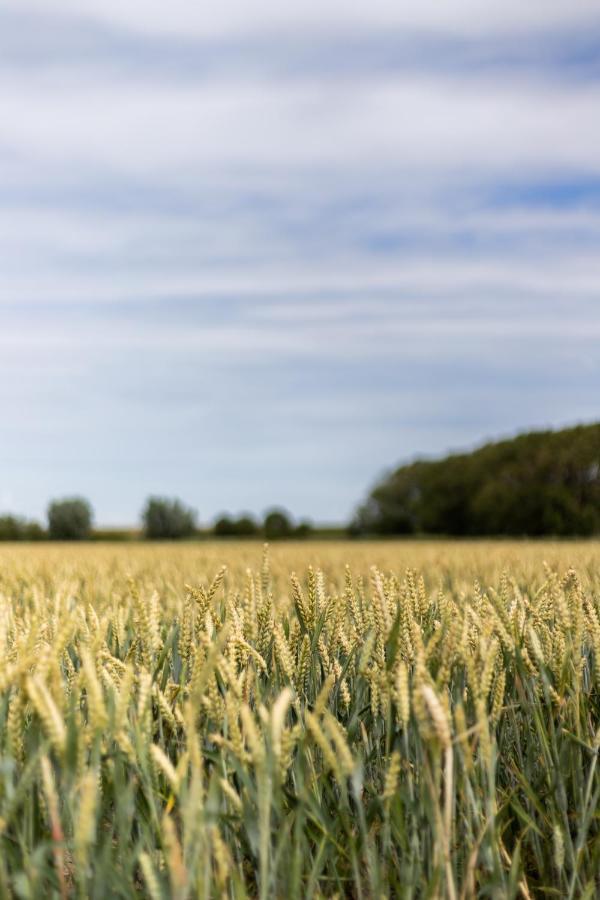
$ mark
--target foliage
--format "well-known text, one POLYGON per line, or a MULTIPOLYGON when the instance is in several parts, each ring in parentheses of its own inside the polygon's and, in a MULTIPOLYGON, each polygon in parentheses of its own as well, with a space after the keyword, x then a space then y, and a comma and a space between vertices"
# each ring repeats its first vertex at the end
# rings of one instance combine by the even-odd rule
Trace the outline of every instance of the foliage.
POLYGON ((238 536, 247 537, 258 535, 260 532, 260 528, 256 521, 251 516, 243 515, 238 518, 234 523, 236 533, 238 536))
POLYGON ((180 500, 160 497, 149 497, 142 515, 143 525, 145 536, 150 539, 162 539, 166 540, 186 538, 192 536, 196 529, 196 514, 192 509, 185 506, 180 500))
POLYGON ((46 539, 47 533, 43 527, 38 522, 32 521, 26 521, 22 533, 22 539, 26 541, 38 541, 46 539))
POLYGON ((288 538, 297 538, 302 539, 311 536, 313 532, 313 527, 310 522, 304 520, 296 525, 288 514, 283 510, 277 508, 267 512, 262 527, 251 516, 245 515, 235 519, 227 515, 219 517, 215 523, 213 530, 214 535, 219 538, 246 537, 255 537, 261 535, 270 540, 278 540, 288 538))
POLYGON ((7 541, 21 540, 22 538, 24 528, 24 524, 23 520, 11 515, 4 515, 0 517, 0 540, 7 541))
POLYGON ((91 540, 100 542, 102 541, 121 542, 137 540, 139 535, 134 529, 123 529, 106 527, 108 528, 94 528, 91 536, 91 540))
POLYGON ((213 531, 216 537, 251 537, 260 534, 260 527, 252 517, 248 515, 243 515, 235 519, 229 516, 225 515, 216 520, 213 531))
POLYGON ((396 564, 404 551, 391 545, 322 545, 317 550, 327 569, 305 569, 302 579, 286 573, 301 560, 294 545, 274 549, 255 573, 247 569, 248 544, 230 548, 230 571, 216 566, 216 550, 202 544, 204 573, 198 571, 198 548, 168 548, 29 548, 0 559, 0 888, 1 896, 162 897, 472 897, 597 896, 600 888, 600 770, 600 569, 594 548, 543 548, 561 569, 544 568, 529 547, 412 546, 409 551, 428 566, 423 574, 372 566, 367 580, 362 575, 367 553, 396 564), (351 547, 359 574, 338 565, 351 547), (564 566, 567 552, 579 563, 580 574, 564 566), (469 583, 468 573, 476 571, 490 584, 469 583))
POLYGON ((51 539, 58 540, 84 540, 90 537, 93 516, 91 507, 88 501, 80 497, 73 497, 54 501, 50 503, 47 514, 48 518, 48 534, 51 539))
POLYGON ((236 533, 235 522, 229 515, 223 515, 217 519, 214 525, 213 530, 216 537, 233 537, 236 533))
POLYGON ((273 509, 265 515, 263 527, 264 534, 267 540, 275 540, 290 537, 293 532, 293 524, 289 515, 282 509, 273 509))
POLYGON ((313 526, 311 522, 307 520, 301 520, 298 524, 294 529, 294 537, 302 539, 310 537, 313 534, 314 530, 313 526))
POLYGON ((592 535, 600 532, 600 424, 558 431, 524 434, 514 439, 486 445, 470 454, 453 455, 438 461, 418 461, 400 468, 376 486, 365 504, 361 507, 351 528, 353 533, 397 534, 496 535, 592 535))
POLYGON ((20 541, 24 540, 33 541, 44 539, 46 535, 44 530, 38 523, 11 515, 2 515, 0 518, 0 541, 20 541))

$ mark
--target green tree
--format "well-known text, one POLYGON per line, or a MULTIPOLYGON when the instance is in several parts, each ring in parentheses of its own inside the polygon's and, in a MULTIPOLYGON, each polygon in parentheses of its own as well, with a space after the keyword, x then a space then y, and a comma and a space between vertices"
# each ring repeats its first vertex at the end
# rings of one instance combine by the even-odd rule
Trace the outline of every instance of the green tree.
POLYGON ((235 532, 237 536, 244 537, 249 537, 256 536, 260 530, 259 526, 252 516, 246 515, 242 515, 234 522, 235 532))
POLYGON ((255 520, 249 515, 243 515, 235 519, 227 515, 223 515, 216 520, 214 527, 214 534, 218 537, 241 537, 243 538, 255 536, 259 533, 259 527, 255 520))
POLYGON ((277 508, 269 511, 265 516, 263 526, 264 535, 269 540, 276 540, 290 537, 293 530, 293 525, 290 517, 285 510, 277 508))
POLYGON ((235 523, 231 517, 227 515, 225 515, 218 518, 215 523, 213 529, 215 536, 220 538, 227 537, 232 537, 236 535, 235 523))
POLYGON ((25 522, 21 519, 9 514, 0 516, 0 541, 13 541, 22 540, 25 527, 25 522))
POLYGON ((310 537, 314 530, 313 526, 311 522, 307 520, 302 520, 294 529, 294 537, 301 539, 305 539, 310 537))
POLYGON ((32 521, 24 522, 23 531, 23 539, 29 541, 37 541, 44 540, 47 536, 47 535, 44 529, 38 522, 32 521))
POLYGON ((48 519, 48 534, 51 539, 58 540, 84 540, 90 538, 93 515, 91 506, 86 499, 79 497, 72 497, 53 501, 49 505, 47 513, 48 519))
POLYGON ((196 512, 183 504, 180 500, 154 496, 147 499, 142 515, 143 528, 145 536, 150 539, 167 540, 180 539, 192 536, 196 530, 196 512))
POLYGON ((582 536, 600 533, 600 425, 574 427, 556 432, 537 432, 520 435, 513 439, 487 444, 471 453, 454 454, 440 460, 428 461, 421 460, 401 467, 380 481, 359 510, 349 529, 355 534, 441 534, 461 536, 476 535, 533 535, 582 536))

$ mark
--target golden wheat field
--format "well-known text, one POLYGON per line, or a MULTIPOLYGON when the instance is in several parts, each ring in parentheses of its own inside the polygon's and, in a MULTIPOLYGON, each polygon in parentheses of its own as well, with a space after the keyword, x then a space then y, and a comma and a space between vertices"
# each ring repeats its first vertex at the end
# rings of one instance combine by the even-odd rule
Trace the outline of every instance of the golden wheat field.
POLYGON ((314 897, 592 897, 600 895, 600 692, 600 547, 597 543, 437 542, 339 542, 277 543, 267 550, 257 543, 3 545, 0 550, 0 892, 3 897, 297 898, 314 897))

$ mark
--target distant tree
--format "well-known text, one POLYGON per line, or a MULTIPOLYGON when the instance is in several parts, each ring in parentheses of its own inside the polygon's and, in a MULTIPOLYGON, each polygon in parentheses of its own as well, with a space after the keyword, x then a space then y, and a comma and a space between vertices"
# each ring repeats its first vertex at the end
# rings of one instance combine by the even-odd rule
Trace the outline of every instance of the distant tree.
POLYGON ((266 514, 263 525, 264 536, 269 540, 274 540, 291 537, 293 527, 291 519, 287 513, 281 509, 273 509, 266 514))
POLYGON ((180 500, 154 496, 148 499, 142 514, 143 527, 145 536, 150 539, 162 539, 167 540, 180 539, 192 536, 196 529, 196 512, 183 504, 180 500))
POLYGON ((249 515, 243 515, 235 519, 225 514, 216 520, 213 530, 216 537, 251 537, 259 533, 259 527, 255 520, 249 515))
POLYGON ((25 522, 23 529, 23 539, 29 541, 37 541, 44 540, 47 536, 46 532, 42 526, 37 522, 33 521, 25 522))
POLYGON ((22 540, 25 527, 25 523, 23 520, 12 515, 4 515, 0 517, 0 541, 13 541, 22 540))
POLYGON ((294 529, 293 533, 295 537, 302 539, 308 538, 314 530, 312 523, 307 520, 302 520, 294 529))
POLYGON ((230 516, 224 515, 217 519, 214 525, 213 530, 216 537, 231 537, 236 534, 234 521, 230 516))
POLYGON ((23 518, 7 514, 0 516, 0 541, 35 541, 45 539, 46 533, 42 527, 36 522, 32 521, 28 521, 23 518))
POLYGON ((51 502, 48 508, 48 536, 55 540, 84 540, 90 537, 93 516, 92 509, 88 501, 80 497, 73 497, 51 502))
POLYGON ((401 467, 377 484, 357 514, 351 527, 352 533, 395 534, 423 533, 452 535, 582 536, 600 533, 600 424, 560 430, 522 434, 513 439, 487 444, 470 453, 454 454, 440 460, 415 462, 401 467))
POLYGON ((255 520, 250 515, 242 515, 234 522, 236 535, 243 537, 251 537, 257 535, 260 530, 259 526, 255 520))

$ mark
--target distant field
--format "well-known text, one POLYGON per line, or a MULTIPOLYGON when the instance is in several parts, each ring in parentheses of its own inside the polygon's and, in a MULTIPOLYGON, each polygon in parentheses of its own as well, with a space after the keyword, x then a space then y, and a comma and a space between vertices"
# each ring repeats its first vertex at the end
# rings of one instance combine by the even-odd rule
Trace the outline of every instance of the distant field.
POLYGON ((273 544, 266 556, 259 542, 181 544, 0 544, 0 896, 165 897, 594 897, 600 892, 600 771, 600 544, 596 542, 306 542, 273 544))
MULTIPOLYGON (((543 579, 543 563, 559 568, 573 565, 584 573, 600 568, 600 540, 568 541, 466 540, 328 540, 321 541, 287 541, 271 543, 269 550, 272 576, 287 583, 290 571, 303 572, 309 565, 322 568, 333 585, 344 580, 344 566, 349 564, 355 574, 368 575, 371 565, 399 573, 408 567, 416 568, 433 585, 446 578, 472 589, 473 578, 494 581, 504 567, 520 577, 543 579)), ((85 573, 86 578, 118 578, 127 573, 159 580, 167 587, 181 587, 183 583, 207 578, 211 570, 226 565, 231 577, 243 575, 248 567, 255 569, 261 563, 262 541, 247 540, 203 541, 196 542, 166 543, 32 543, 0 544, 0 580, 12 570, 23 568, 32 572, 43 572, 46 578, 62 579, 66 573, 85 573)))

